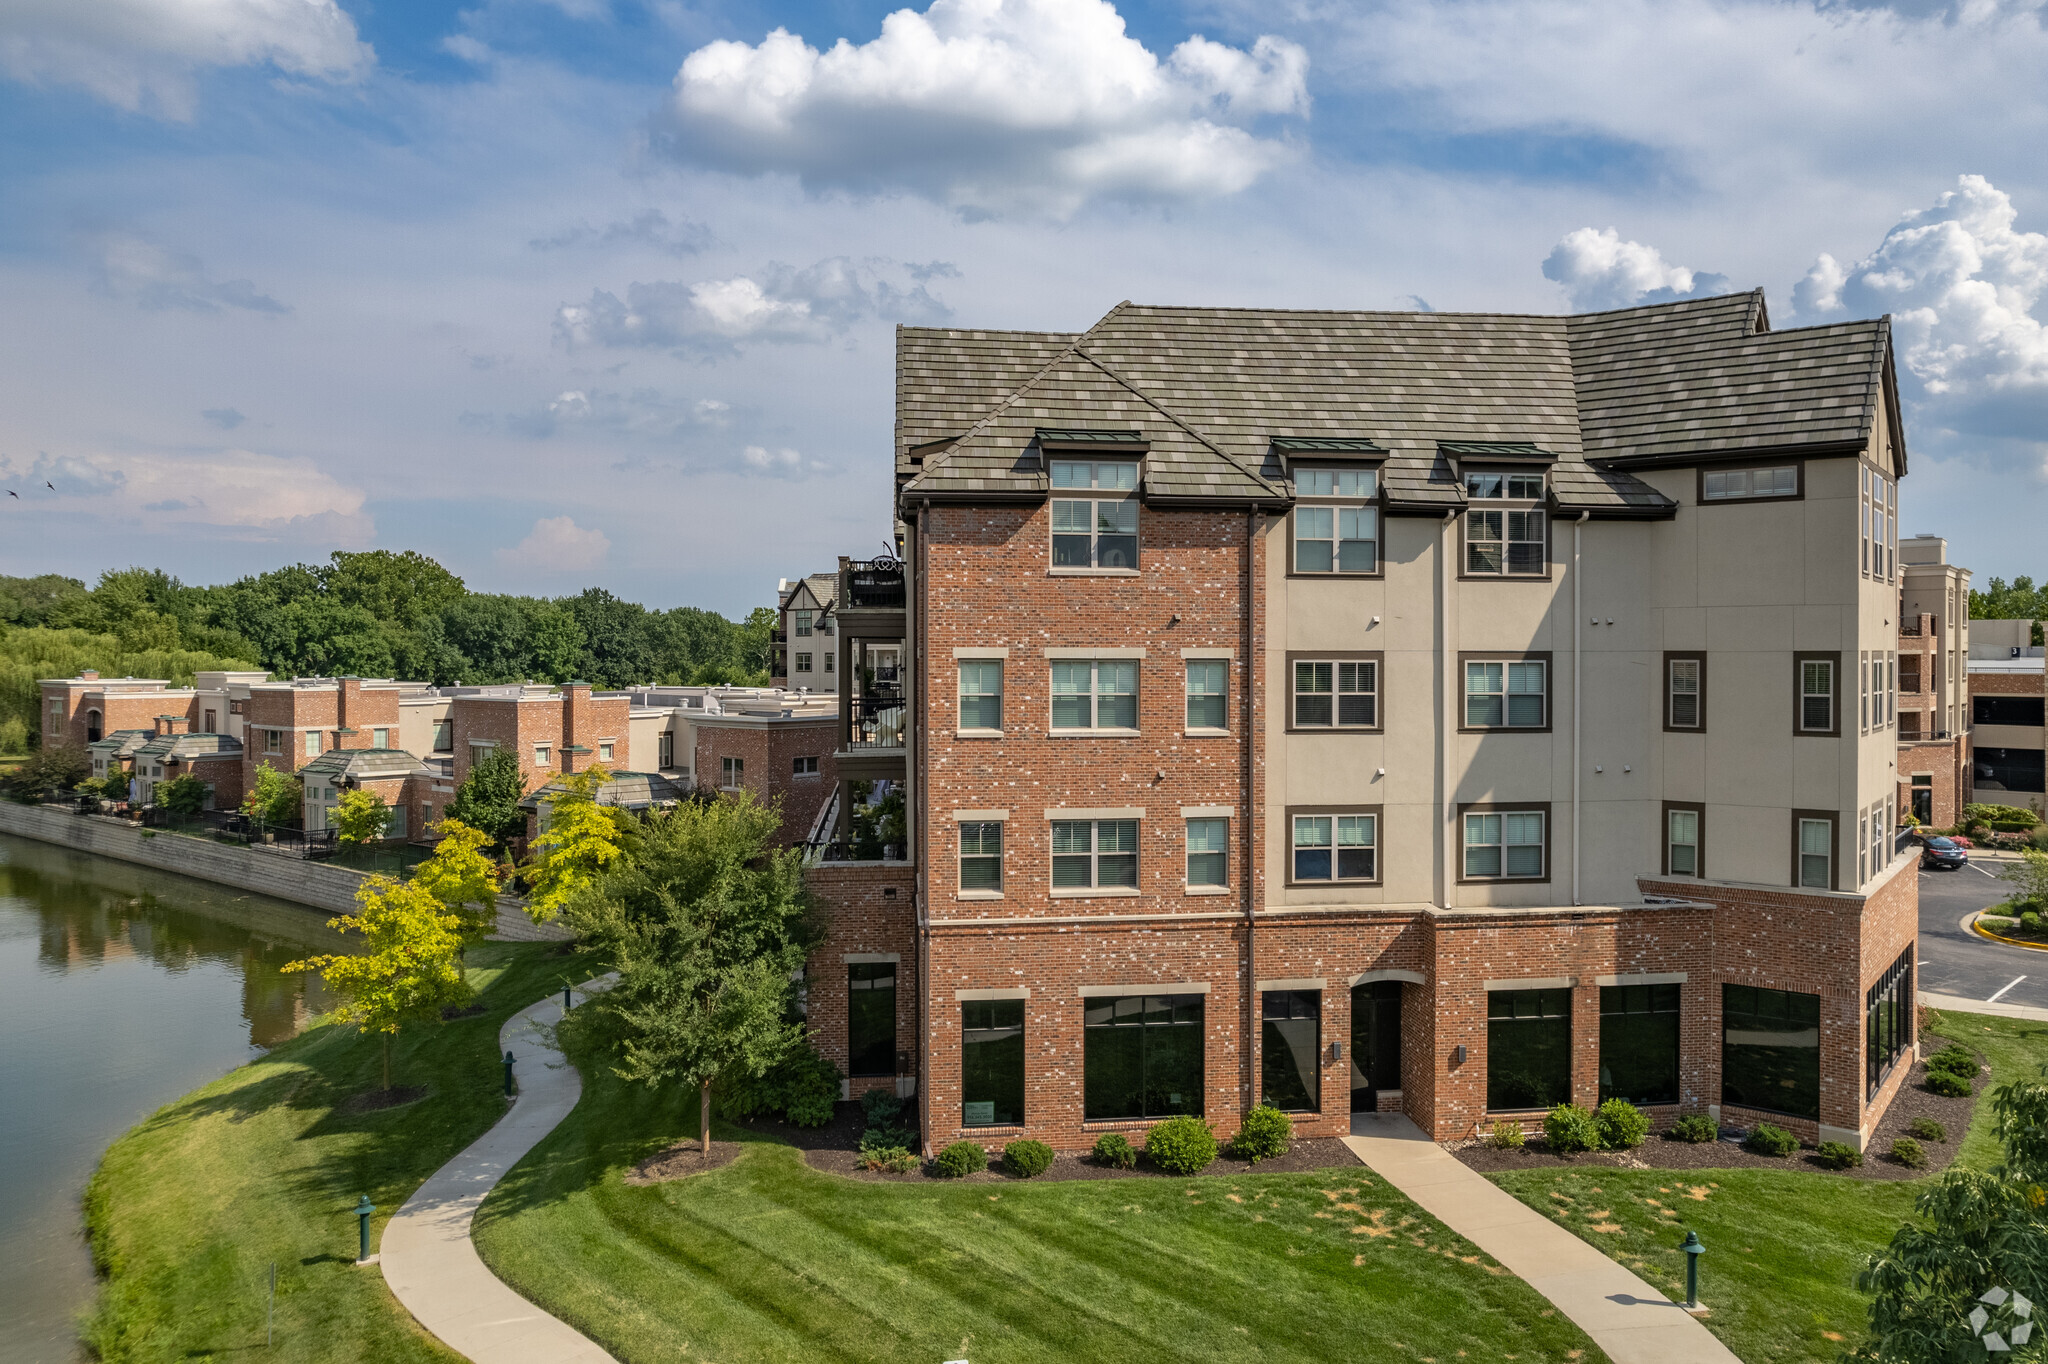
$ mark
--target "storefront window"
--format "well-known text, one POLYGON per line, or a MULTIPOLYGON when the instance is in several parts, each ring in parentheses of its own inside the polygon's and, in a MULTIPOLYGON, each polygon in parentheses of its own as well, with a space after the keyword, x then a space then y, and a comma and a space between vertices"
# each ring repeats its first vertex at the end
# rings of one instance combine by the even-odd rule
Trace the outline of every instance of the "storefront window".
POLYGON ((962 1003, 962 1121, 964 1126, 1019 1125, 1024 1121, 1024 1000, 967 1001, 962 1003))
POLYGON ((1312 990, 1268 991, 1262 993, 1262 1096, 1265 1104, 1288 1111, 1318 1111, 1320 1107, 1320 992, 1312 990))
POLYGON ((1819 1049, 1819 996, 1735 985, 1723 985, 1723 1071, 1722 1102, 1812 1119, 1819 1117, 1820 1064, 1819 1049))
POLYGON ((1084 1118, 1088 1120, 1160 1117, 1181 1114, 1201 1115, 1203 1108, 1203 1033, 1204 995, 1187 994, 1164 996, 1094 997, 1084 1001, 1084 1118))
POLYGON ((1570 989, 1564 988, 1488 992, 1487 1108, 1491 1111, 1546 1109, 1569 1099, 1571 1075, 1570 989))
POLYGON ((1676 984, 1601 987, 1600 1099, 1619 1098, 1641 1106, 1679 1101, 1680 987, 1676 984))

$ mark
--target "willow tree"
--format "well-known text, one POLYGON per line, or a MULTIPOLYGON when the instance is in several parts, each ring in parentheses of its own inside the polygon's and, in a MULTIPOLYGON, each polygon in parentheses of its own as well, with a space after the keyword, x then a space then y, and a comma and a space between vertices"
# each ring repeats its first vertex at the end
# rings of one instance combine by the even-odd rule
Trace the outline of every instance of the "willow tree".
POLYGON ((794 980, 820 935, 804 883, 801 853, 774 846, 781 813, 746 796, 654 812, 627 830, 619 859, 567 901, 564 916, 568 924, 619 973, 618 984, 595 999, 618 1044, 617 1075, 652 1087, 680 1083, 699 1089, 702 1150, 709 1155, 712 1087, 721 1080, 760 1076, 786 1056, 802 1034, 789 1006, 794 980))

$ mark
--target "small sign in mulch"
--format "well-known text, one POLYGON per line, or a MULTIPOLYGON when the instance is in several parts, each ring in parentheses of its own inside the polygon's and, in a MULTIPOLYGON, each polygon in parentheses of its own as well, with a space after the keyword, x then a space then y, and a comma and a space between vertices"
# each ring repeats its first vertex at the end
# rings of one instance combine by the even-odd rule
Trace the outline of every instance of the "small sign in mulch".
POLYGON ((429 1091, 425 1086, 396 1086, 392 1088, 366 1091, 348 1097, 335 1106, 335 1112, 343 1114, 355 1114, 379 1111, 406 1105, 426 1097, 429 1091))
POLYGON ((625 1174, 623 1181, 629 1185, 642 1186, 667 1182, 716 1170, 732 1163, 745 1148, 744 1143, 713 1140, 708 1160, 704 1155, 700 1141, 693 1140, 670 1147, 641 1161, 625 1174))

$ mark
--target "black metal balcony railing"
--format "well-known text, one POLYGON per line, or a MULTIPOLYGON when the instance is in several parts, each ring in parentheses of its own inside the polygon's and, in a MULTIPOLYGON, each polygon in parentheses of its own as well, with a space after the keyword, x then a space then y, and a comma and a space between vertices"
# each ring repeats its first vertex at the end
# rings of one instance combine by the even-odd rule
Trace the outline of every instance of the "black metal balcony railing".
POLYGON ((899 749, 904 746, 903 731, 906 703, 899 697, 879 697, 869 696, 850 699, 845 725, 845 740, 847 749, 899 749))
POLYGON ((829 862, 879 861, 888 862, 900 862, 905 860, 905 849, 898 845, 881 845, 877 848, 865 848, 850 840, 835 840, 811 845, 820 861, 829 862))
POLYGON ((890 558, 879 558, 870 561, 847 561, 843 571, 843 600, 854 608, 900 609, 906 605, 904 573, 901 561, 890 558))

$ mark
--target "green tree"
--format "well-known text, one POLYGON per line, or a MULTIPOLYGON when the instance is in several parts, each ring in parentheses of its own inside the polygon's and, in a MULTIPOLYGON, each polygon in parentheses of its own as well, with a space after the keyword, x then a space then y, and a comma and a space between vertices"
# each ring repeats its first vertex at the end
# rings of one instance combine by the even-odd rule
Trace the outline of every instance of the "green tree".
POLYGON ((90 777, 90 763, 82 749, 62 745, 36 750, 4 777, 7 790, 26 795, 54 791, 69 791, 90 777))
POLYGON ((34 577, 12 577, 0 574, 0 624, 39 626, 47 623, 51 612, 68 599, 86 596, 87 590, 83 581, 55 574, 47 574, 34 577))
POLYGON ((379 841, 384 838, 392 817, 392 811, 380 793, 360 788, 344 791, 336 807, 334 821, 339 842, 346 844, 360 844, 379 841))
POLYGON ((465 595, 464 581, 430 558, 413 551, 378 550, 354 553, 337 551, 331 555, 331 567, 324 571, 326 588, 342 605, 363 609, 379 620, 412 627, 465 595))
POLYGON ((586 887, 619 858, 627 815, 618 808, 598 805, 596 795, 610 776, 604 767, 596 764, 582 772, 562 777, 541 796, 546 810, 545 829, 533 840, 531 856, 527 864, 530 887, 527 912, 538 922, 550 921, 573 896, 586 887))
POLYGON ((2020 849, 2021 861, 2008 864, 1998 873, 2001 879, 2015 883, 2018 888, 2014 898, 2048 907, 2048 853, 2033 847, 2020 849))
POLYGON ((486 853, 491 841, 484 832, 449 817, 432 826, 439 837, 433 855, 414 868, 410 881, 435 898, 459 923, 458 930, 466 944, 480 940, 496 927, 497 898, 501 891, 496 864, 486 853))
MULTIPOLYGON (((1989 1171, 1954 1169, 1934 1178, 1915 1202, 1923 1224, 1902 1225, 1883 1254, 1872 1256, 1856 1281, 1859 1289, 1874 1295, 1869 1311, 1870 1336, 1851 1358, 1875 1364, 1979 1364, 1987 1355, 1967 1319, 1983 1294, 1994 1287, 2019 1292, 2035 1302, 2048 1301, 2048 1140, 2048 1082, 2020 1081, 1999 1086, 1992 1094, 1996 1133, 2004 1147, 2004 1163, 1989 1171)), ((2037 1330, 2033 1340, 2004 1357, 2018 1363, 2048 1358, 2048 1334, 2037 1330)))
POLYGON ((390 1090, 392 1041, 407 1024, 439 1023, 444 1008, 464 1006, 473 995, 458 962, 461 943, 458 920, 421 887, 380 876, 370 878, 357 892, 358 913, 330 920, 330 928, 363 933, 366 947, 359 953, 327 955, 293 962, 282 968, 285 972, 318 972, 343 1001, 335 1013, 336 1019, 382 1037, 382 1088, 390 1090))
POLYGON ((176 815, 187 816, 196 814, 203 810, 211 792, 209 785, 194 774, 188 772, 154 785, 153 792, 154 803, 176 815))
POLYGON ((578 661, 579 675, 599 687, 620 687, 648 679, 656 673, 657 657, 653 639, 654 626, 645 607, 618 599, 604 589, 592 587, 575 597, 561 599, 559 604, 573 616, 583 636, 585 645, 578 661))
POLYGON ((246 815, 265 824, 278 827, 296 827, 303 816, 303 788, 300 780, 265 761, 257 770, 255 786, 245 794, 241 809, 246 815))
POLYGON ((565 920, 619 972, 619 984, 599 997, 601 1023, 615 1035, 619 1047, 618 1075, 653 1086, 674 1082, 699 1087, 702 1149, 709 1153, 712 1086, 722 1078, 757 1078, 788 1055, 801 1038, 801 1026, 789 1016, 791 981, 818 937, 798 851, 774 847, 780 812, 743 797, 653 812, 629 830, 622 857, 566 905, 565 920))
POLYGON ((446 808, 446 815, 484 833, 494 845, 502 846, 525 830, 526 814, 520 804, 525 794, 524 779, 517 757, 507 749, 498 748, 482 761, 474 764, 446 808))

